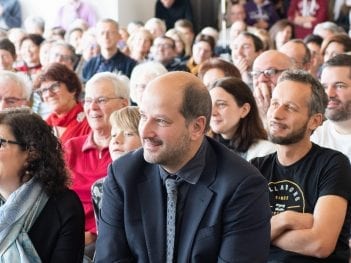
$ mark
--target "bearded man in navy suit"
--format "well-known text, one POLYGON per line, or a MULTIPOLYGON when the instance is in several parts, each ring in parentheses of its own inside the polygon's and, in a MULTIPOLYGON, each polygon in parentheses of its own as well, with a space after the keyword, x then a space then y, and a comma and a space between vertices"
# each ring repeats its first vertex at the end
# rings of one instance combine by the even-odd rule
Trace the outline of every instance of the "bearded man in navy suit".
POLYGON ((211 99, 205 86, 198 78, 188 72, 171 72, 152 81, 145 89, 140 106, 141 120, 139 126, 139 132, 143 144, 143 148, 122 157, 112 164, 104 184, 101 215, 100 219, 95 262, 233 262, 266 262, 269 253, 271 212, 269 206, 267 182, 255 168, 220 144, 205 136, 209 128, 209 122, 211 115, 211 99), (167 254, 167 197, 165 181, 172 176, 178 181, 174 246, 170 260, 167 254))

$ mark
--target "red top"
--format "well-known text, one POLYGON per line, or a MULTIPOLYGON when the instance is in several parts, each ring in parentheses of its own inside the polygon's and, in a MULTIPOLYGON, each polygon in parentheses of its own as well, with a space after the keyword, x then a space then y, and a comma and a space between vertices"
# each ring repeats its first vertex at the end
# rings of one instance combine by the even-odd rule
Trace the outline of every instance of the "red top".
MULTIPOLYGON (((327 1, 323 0, 316 0, 314 4, 312 6, 312 1, 308 0, 310 1, 307 1, 307 10, 310 15, 316 18, 316 20, 312 23, 312 27, 310 28, 305 28, 299 25, 295 25, 295 38, 299 38, 302 39, 306 36, 310 34, 312 34, 314 27, 318 24, 327 20, 328 12, 328 6, 327 1)), ((288 11, 288 19, 294 22, 295 16, 302 16, 303 4, 303 0, 291 0, 290 5, 288 11)))
POLYGON ((57 126, 66 128, 62 135, 60 137, 62 144, 65 144, 69 139, 83 135, 87 135, 90 131, 90 127, 85 116, 83 108, 81 104, 77 103, 68 113, 59 116, 55 113, 53 113, 48 117, 46 121, 49 125, 53 127, 57 126))
POLYGON ((64 146, 65 151, 66 163, 71 173, 72 179, 72 184, 71 188, 77 193, 83 205, 85 213, 85 231, 96 234, 96 226, 91 196, 91 187, 94 182, 102 177, 106 176, 108 166, 112 161, 109 152, 108 147, 106 147, 100 151, 98 149, 92 138, 92 132, 88 133, 90 134, 70 139, 64 146))

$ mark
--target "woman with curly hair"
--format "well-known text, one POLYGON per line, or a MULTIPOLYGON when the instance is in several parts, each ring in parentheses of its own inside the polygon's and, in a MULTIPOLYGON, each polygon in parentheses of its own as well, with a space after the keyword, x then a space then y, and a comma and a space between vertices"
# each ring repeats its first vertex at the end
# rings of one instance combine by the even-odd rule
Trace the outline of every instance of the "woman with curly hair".
POLYGON ((61 144, 54 135, 51 128, 37 115, 25 108, 0 111, 0 262, 82 262, 84 247, 84 213, 81 202, 76 194, 67 188, 69 178, 63 158, 61 144))

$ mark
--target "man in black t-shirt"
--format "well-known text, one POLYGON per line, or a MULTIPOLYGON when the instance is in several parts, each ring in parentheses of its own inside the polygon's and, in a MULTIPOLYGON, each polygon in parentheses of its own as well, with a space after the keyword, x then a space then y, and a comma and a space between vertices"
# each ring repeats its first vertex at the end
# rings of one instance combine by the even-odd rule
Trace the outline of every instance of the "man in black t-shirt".
POLYGON ((277 153, 252 160, 252 162, 268 180, 270 195, 270 204, 273 215, 271 221, 271 246, 269 262, 348 262, 349 255, 348 236, 350 228, 351 170, 348 158, 340 152, 318 146, 310 141, 310 135, 322 122, 327 102, 327 98, 322 85, 309 74, 302 70, 285 71, 278 80, 278 84, 273 91, 270 105, 267 114, 267 123, 269 140, 277 144, 277 153))

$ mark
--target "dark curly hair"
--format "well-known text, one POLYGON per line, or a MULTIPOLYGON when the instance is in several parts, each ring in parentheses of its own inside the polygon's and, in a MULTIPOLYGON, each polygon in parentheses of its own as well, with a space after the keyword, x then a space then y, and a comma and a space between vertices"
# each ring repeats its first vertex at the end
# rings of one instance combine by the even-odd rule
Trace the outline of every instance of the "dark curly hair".
POLYGON ((76 73, 68 68, 66 66, 59 63, 51 63, 46 67, 42 70, 35 80, 33 84, 33 87, 34 91, 40 88, 41 84, 46 81, 58 81, 65 84, 69 92, 75 92, 75 97, 76 101, 79 101, 79 98, 82 91, 82 86, 80 81, 76 73))
POLYGON ((46 193, 50 195, 60 192, 68 186, 69 182, 69 177, 68 172, 65 166, 61 144, 57 138, 53 133, 51 127, 47 125, 45 121, 41 117, 34 113, 28 108, 12 108, 0 112, 0 124, 8 126, 22 150, 28 152, 28 157, 24 166, 19 175, 21 182, 24 182, 34 178, 41 183, 46 193))

